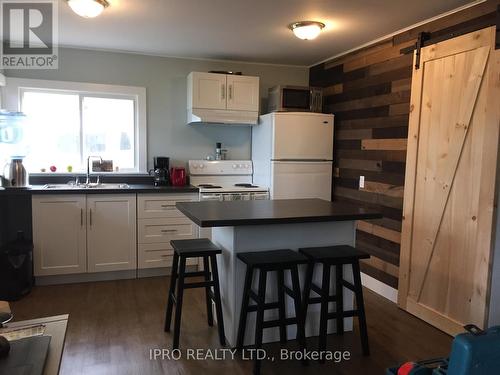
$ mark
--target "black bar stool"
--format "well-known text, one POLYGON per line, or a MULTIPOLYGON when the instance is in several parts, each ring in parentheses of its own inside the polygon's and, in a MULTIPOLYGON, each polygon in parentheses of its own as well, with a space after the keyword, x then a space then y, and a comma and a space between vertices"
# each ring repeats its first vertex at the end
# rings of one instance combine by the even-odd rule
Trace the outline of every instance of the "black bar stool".
MULTIPOLYGON (((262 348, 263 329, 268 328, 279 327, 281 343, 285 343, 287 339, 286 326, 297 324, 297 338, 301 349, 305 350, 306 346, 305 337, 304 320, 302 314, 301 298, 298 271, 298 265, 306 263, 307 258, 295 251, 286 249, 268 251, 240 253, 236 256, 247 265, 237 339, 237 349, 243 348, 248 312, 256 312, 255 343, 256 350, 262 348), (267 272, 277 271, 277 278, 278 302, 266 303, 265 298, 266 290, 267 272), (285 293, 289 295, 294 301, 295 309, 295 318, 286 318, 285 293), (278 309, 279 319, 275 320, 264 321, 264 310, 278 309), (252 290, 252 286, 254 270, 259 270, 259 281, 257 294, 252 290), (292 289, 284 284, 284 273, 287 269, 291 273, 292 289), (257 304, 250 304, 250 298, 257 304)), ((254 374, 260 374, 261 362, 255 358, 254 369, 254 374)))
POLYGON ((206 292, 206 297, 207 317, 209 326, 213 326, 212 301, 215 303, 215 307, 217 318, 219 338, 221 345, 225 346, 225 337, 219 283, 216 255, 221 253, 221 249, 217 247, 208 239, 204 238, 200 239, 176 240, 170 241, 174 251, 172 270, 166 313, 165 327, 164 328, 165 332, 169 332, 171 323, 173 305, 176 305, 174 328, 173 348, 178 350, 180 331, 183 296, 185 289, 196 288, 205 288, 206 292), (186 272, 186 260, 189 258, 199 258, 200 256, 203 260, 204 271, 186 272), (199 282, 185 283, 185 278, 203 276, 205 281, 199 282), (175 293, 175 287, 178 280, 177 295, 175 293), (209 260, 211 267, 211 273, 210 271, 209 260))
POLYGON ((327 329, 327 324, 329 319, 336 319, 337 334, 344 334, 344 318, 357 316, 359 323, 362 348, 364 355, 369 355, 369 345, 359 264, 359 260, 369 258, 369 255, 350 246, 344 245, 333 246, 299 249, 299 252, 305 255, 308 259, 308 263, 304 288, 303 313, 306 317, 308 305, 317 303, 321 303, 320 320, 319 345, 319 351, 326 351, 327 329), (344 311, 343 300, 343 287, 346 287, 355 293, 356 301, 356 310, 344 311), (315 265, 319 263, 323 265, 322 283, 321 288, 312 282, 314 269, 315 265), (354 282, 353 284, 343 279, 343 265, 351 265, 352 269, 354 282), (330 271, 332 266, 335 266, 335 295, 330 295, 330 271), (328 306, 329 302, 336 302, 336 311, 332 313, 328 313, 328 306), (321 297, 310 297, 311 290, 321 297))

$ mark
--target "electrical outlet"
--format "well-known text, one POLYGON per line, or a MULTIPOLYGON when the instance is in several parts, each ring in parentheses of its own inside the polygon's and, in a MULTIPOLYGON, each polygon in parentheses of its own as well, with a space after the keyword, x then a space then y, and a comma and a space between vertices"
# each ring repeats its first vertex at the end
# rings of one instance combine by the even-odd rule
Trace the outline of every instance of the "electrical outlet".
POLYGON ((365 176, 360 176, 359 179, 359 189, 363 189, 365 186, 365 176))

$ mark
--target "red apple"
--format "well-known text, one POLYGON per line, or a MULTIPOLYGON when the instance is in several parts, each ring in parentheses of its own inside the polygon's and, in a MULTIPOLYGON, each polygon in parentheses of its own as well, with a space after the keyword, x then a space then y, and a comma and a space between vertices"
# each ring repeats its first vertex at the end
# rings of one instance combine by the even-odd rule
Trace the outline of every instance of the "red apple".
POLYGON ((50 166, 50 171, 52 172, 56 172, 57 170, 56 166, 52 165, 54 166, 50 166))

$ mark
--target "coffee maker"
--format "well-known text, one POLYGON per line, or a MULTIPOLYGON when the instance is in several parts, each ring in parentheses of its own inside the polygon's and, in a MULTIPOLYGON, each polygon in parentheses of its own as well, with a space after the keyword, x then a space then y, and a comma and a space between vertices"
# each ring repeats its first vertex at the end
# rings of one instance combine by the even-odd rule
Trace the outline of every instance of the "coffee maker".
POLYGON ((154 157, 154 169, 152 174, 154 178, 154 186, 168 186, 170 182, 169 169, 169 157, 154 157))

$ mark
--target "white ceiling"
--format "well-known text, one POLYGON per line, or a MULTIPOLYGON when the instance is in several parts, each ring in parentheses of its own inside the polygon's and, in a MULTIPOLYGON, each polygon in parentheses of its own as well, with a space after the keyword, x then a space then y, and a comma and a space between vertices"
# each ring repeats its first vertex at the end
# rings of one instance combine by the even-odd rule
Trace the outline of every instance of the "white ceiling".
POLYGON ((64 0, 59 0, 59 42, 61 46, 124 51, 147 54, 182 57, 222 59, 309 66, 327 58, 403 28, 471 2, 470 0, 302 0, 109 0, 111 6, 95 19, 84 19, 72 12, 64 0), (295 38, 287 26, 291 22, 310 19, 322 21, 327 25, 325 30, 315 41, 303 41, 295 38))

